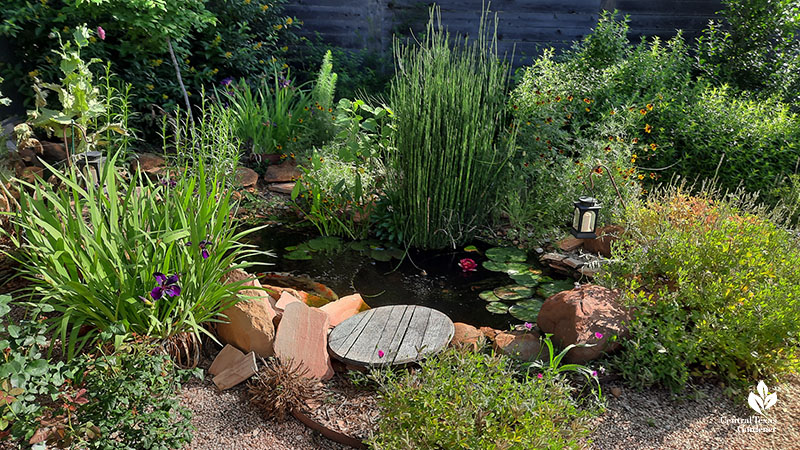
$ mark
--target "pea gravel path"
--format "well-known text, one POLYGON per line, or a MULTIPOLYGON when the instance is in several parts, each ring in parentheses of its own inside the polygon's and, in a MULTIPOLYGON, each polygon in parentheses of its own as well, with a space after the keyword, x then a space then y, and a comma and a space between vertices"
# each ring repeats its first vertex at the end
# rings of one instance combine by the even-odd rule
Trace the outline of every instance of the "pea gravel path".
MULTIPOLYGON (((673 400, 668 392, 656 390, 638 392, 621 387, 622 393, 618 399, 610 394, 610 386, 603 388, 608 400, 606 413, 595 420, 596 429, 589 439, 593 442, 586 447, 593 450, 629 450, 662 449, 699 450, 743 450, 747 449, 770 450, 800 450, 800 376, 794 375, 786 378, 784 382, 776 386, 769 385, 770 391, 777 393, 778 402, 769 410, 770 417, 776 420, 774 432, 738 432, 739 423, 732 423, 734 419, 744 419, 756 415, 746 404, 746 400, 740 401, 731 400, 723 394, 722 389, 714 385, 703 385, 698 388, 699 398, 683 401, 673 400)), ((744 425, 751 428, 756 425, 744 425)))

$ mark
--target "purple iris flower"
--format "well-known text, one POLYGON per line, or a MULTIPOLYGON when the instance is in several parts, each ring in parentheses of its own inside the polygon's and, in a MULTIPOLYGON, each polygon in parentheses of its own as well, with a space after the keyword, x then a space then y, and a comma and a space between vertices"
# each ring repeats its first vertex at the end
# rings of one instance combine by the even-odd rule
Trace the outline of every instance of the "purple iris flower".
POLYGON ((174 187, 177 185, 177 181, 173 179, 166 178, 162 178, 159 183, 163 186, 174 187))
POLYGON ((220 84, 223 86, 228 86, 232 84, 233 80, 233 78, 231 77, 227 77, 222 80, 221 80, 220 84))
POLYGON ((151 290, 150 295, 154 300, 158 300, 162 298, 165 293, 170 297, 175 297, 181 294, 181 288, 177 283, 179 278, 178 274, 167 276, 159 272, 155 272, 154 276, 158 285, 151 290))
POLYGON ((283 77, 280 77, 278 81, 279 81, 279 86, 282 88, 286 88, 290 86, 291 82, 291 81, 283 77))
POLYGON ((208 259, 210 256, 208 249, 206 249, 206 247, 210 247, 212 245, 211 241, 205 240, 204 240, 199 243, 199 247, 201 250, 201 254, 203 258, 204 259, 208 259))

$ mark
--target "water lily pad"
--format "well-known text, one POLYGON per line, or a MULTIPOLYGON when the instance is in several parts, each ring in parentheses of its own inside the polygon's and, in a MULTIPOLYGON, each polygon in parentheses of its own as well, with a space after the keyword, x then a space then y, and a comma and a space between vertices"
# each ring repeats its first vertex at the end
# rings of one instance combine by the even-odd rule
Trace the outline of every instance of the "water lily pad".
POLYGON ((387 262, 391 260, 392 256, 389 251, 382 248, 372 248, 369 253, 370 257, 378 261, 383 262, 387 262))
POLYGON ((510 308, 505 303, 499 302, 492 302, 486 305, 486 310, 493 314, 506 314, 510 308))
POLYGON ((298 249, 290 252, 284 255, 284 258, 290 260, 308 260, 312 259, 311 254, 307 251, 298 249))
POLYGON ((534 287, 543 282, 543 276, 535 274, 529 271, 513 274, 509 276, 517 283, 524 286, 530 287, 534 287))
POLYGON ((470 246, 466 246, 464 249, 465 252, 478 252, 478 250, 476 246, 474 245, 468 245, 470 246))
POLYGON ((299 248, 296 246, 288 246, 284 248, 285 251, 290 252, 297 250, 299 248))
POLYGON ((482 291, 479 295, 480 298, 486 301, 491 302, 499 302, 500 300, 495 294, 494 292, 490 290, 485 290, 487 291, 482 291))
POLYGON ((540 285, 535 293, 544 298, 548 298, 562 291, 569 290, 574 288, 574 282, 567 280, 558 280, 549 283, 545 283, 540 285))
POLYGON ((309 240, 307 244, 312 250, 317 251, 323 251, 334 252, 341 251, 343 248, 342 242, 340 238, 327 236, 323 236, 309 240))
POLYGON ((529 287, 518 285, 508 285, 497 288, 493 290, 494 294, 501 300, 506 301, 515 301, 530 298, 533 294, 533 290, 529 287))
POLYGON ((349 246, 352 250, 359 251, 366 251, 370 249, 370 245, 369 241, 355 241, 350 243, 349 242, 349 246))
POLYGON ((543 304, 542 300, 534 299, 522 301, 510 307, 508 311, 513 317, 519 320, 527 322, 534 322, 537 320, 539 312, 543 304))
POLYGON ((527 254, 522 250, 512 247, 497 247, 486 250, 486 256, 491 260, 499 262, 524 262, 527 258, 527 254))
POLYGON ((488 270, 498 272, 504 272, 510 274, 514 274, 522 272, 527 271, 529 266, 526 264, 518 262, 498 262, 489 260, 482 263, 483 267, 488 270))

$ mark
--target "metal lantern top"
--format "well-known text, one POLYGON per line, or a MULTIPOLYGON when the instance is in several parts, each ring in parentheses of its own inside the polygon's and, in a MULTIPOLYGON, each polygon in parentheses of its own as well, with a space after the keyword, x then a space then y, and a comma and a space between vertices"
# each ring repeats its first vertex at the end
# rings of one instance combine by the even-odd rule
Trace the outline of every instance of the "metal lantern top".
POLYGON ((595 198, 587 196, 581 196, 574 204, 575 208, 571 230, 570 231, 573 236, 580 239, 591 239, 596 238, 597 215, 602 206, 595 198))

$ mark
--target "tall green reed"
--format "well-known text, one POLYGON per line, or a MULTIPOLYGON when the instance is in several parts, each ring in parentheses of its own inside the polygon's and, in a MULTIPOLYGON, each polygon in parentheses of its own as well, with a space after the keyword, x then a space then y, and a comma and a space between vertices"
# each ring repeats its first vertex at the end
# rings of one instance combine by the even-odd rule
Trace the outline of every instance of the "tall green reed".
POLYGON ((515 133, 508 128, 505 96, 509 77, 508 68, 497 55, 497 17, 493 29, 488 26, 488 9, 483 11, 477 40, 472 41, 459 35, 451 40, 450 34, 442 28, 439 8, 433 7, 424 38, 418 43, 394 42, 396 75, 391 84, 390 101, 395 117, 395 150, 389 157, 391 177, 387 194, 396 214, 400 215, 408 228, 404 233, 410 244, 425 248, 441 248, 449 245, 454 246, 469 239, 489 215, 505 164, 514 150, 515 133))

